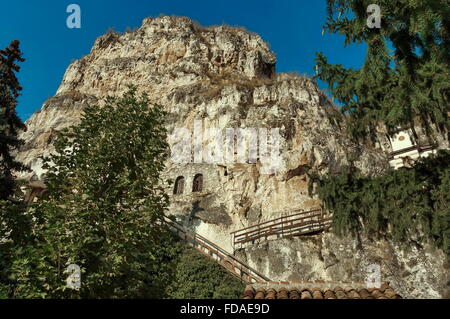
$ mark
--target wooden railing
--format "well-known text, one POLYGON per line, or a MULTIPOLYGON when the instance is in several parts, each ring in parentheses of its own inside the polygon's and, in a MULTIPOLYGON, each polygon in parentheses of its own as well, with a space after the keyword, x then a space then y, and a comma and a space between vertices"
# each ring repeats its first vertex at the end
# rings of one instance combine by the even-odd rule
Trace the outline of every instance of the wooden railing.
POLYGON ((178 236, 182 239, 189 245, 195 248, 205 255, 211 258, 224 268, 234 276, 246 283, 261 283, 270 282, 270 279, 261 274, 254 269, 239 260, 233 255, 229 253, 217 245, 200 235, 184 228, 182 225, 166 217, 166 222, 171 229, 178 234, 178 236))
POLYGON ((256 240, 263 238, 267 240, 272 237, 281 238, 304 235, 328 230, 331 226, 332 218, 332 214, 320 209, 308 211, 306 212, 302 210, 294 212, 288 215, 284 215, 278 218, 254 225, 231 233, 232 237, 233 248, 234 252, 238 248, 242 248, 243 244, 248 243, 255 243, 256 240))

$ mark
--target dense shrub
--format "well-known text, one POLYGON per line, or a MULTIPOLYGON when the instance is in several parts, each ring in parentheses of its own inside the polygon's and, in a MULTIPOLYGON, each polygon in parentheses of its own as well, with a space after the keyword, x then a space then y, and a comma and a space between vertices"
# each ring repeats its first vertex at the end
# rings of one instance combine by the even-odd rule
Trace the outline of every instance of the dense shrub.
POLYGON ((245 285, 239 280, 231 275, 227 271, 217 264, 192 248, 185 248, 177 261, 175 267, 175 276, 174 280, 168 288, 168 297, 175 299, 236 299, 241 297, 245 285))

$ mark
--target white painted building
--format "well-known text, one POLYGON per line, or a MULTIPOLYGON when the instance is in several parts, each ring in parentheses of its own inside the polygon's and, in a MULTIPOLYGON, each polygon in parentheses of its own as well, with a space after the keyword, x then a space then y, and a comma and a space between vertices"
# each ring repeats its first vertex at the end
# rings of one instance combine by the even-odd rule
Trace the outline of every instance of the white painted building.
POLYGON ((422 146, 417 143, 415 138, 411 129, 401 130, 389 137, 392 149, 392 151, 389 155, 389 162, 392 167, 396 169, 403 167, 412 167, 417 160, 422 157, 426 157, 436 152, 434 147, 431 145, 422 146))

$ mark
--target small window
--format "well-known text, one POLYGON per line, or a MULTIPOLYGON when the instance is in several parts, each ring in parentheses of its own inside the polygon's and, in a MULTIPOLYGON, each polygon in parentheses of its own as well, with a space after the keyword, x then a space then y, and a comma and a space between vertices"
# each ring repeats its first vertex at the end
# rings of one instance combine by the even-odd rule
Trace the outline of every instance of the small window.
POLYGON ((194 177, 193 184, 193 192, 202 192, 203 190, 203 175, 199 174, 198 174, 194 177))
POLYGON ((185 180, 183 176, 181 176, 176 179, 176 180, 174 188, 174 194, 176 195, 183 194, 184 192, 184 190, 185 180))

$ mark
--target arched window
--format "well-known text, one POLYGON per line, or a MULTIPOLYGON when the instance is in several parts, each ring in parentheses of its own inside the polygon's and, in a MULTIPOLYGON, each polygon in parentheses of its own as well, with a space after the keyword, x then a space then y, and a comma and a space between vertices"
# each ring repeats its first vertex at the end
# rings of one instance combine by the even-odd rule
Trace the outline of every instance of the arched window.
POLYGON ((203 175, 199 174, 198 174, 194 177, 193 184, 193 192, 202 192, 203 190, 203 175))
POLYGON ((185 193, 184 192, 184 190, 185 180, 183 176, 181 176, 176 179, 174 189, 174 194, 176 195, 185 193))

